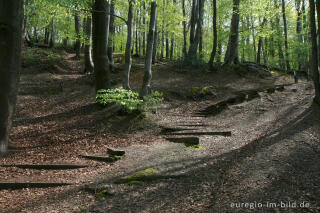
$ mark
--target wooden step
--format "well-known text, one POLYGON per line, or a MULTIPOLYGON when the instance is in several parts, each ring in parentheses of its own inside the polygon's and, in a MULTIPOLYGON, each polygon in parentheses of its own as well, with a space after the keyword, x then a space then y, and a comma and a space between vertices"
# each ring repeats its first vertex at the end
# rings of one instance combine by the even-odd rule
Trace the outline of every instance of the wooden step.
POLYGON ((176 132, 169 134, 172 135, 187 135, 185 136, 194 135, 200 136, 202 135, 206 135, 221 136, 232 136, 232 135, 231 131, 227 131, 223 132, 182 132, 174 133, 176 132))
POLYGON ((93 160, 98 161, 111 163, 116 161, 118 160, 120 160, 114 157, 109 156, 97 155, 80 155, 80 157, 85 158, 91 160, 93 160))
POLYGON ((88 165, 84 165, 68 164, 11 164, 9 165, 0 165, 0 167, 15 167, 25 169, 29 169, 46 170, 60 170, 75 169, 88 167, 88 165))
POLYGON ((64 183, 54 182, 56 183, 50 182, 0 182, 0 190, 14 190, 26 188, 41 188, 58 187, 62 186, 73 185, 70 183, 64 183))

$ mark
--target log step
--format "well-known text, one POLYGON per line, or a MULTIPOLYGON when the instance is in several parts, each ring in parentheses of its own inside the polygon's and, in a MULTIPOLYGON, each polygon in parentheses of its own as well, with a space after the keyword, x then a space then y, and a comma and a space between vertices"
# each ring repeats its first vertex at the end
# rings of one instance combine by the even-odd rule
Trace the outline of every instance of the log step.
POLYGON ((167 140, 174 143, 183 143, 187 145, 199 145, 199 138, 197 137, 186 137, 182 138, 166 138, 166 140, 167 140))
POLYGON ((39 182, 0 182, 0 190, 14 190, 26 188, 44 188, 55 187, 71 185, 73 184, 69 183, 57 183, 39 182))
POLYGON ((107 156, 91 155, 80 155, 80 157, 85 158, 91 160, 93 160, 98 161, 111 163, 116 161, 118 160, 120 160, 114 157, 107 156))
POLYGON ((60 170, 75 169, 88 167, 88 165, 84 165, 66 164, 41 164, 43 165, 37 164, 12 164, 8 165, 0 165, 0 167, 15 167, 25 169, 29 169, 46 170, 60 170))
POLYGON ((225 132, 183 132, 175 133, 171 133, 171 135, 187 135, 185 136, 194 135, 200 136, 203 135, 207 135, 222 136, 227 136, 225 137, 230 136, 228 137, 232 136, 232 135, 231 131, 227 131, 225 132))

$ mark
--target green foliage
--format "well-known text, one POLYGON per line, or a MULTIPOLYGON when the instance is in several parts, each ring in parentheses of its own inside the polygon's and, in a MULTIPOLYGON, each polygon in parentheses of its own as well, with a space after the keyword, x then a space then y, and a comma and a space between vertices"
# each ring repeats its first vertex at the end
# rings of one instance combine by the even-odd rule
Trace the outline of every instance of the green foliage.
POLYGON ((111 103, 114 103, 122 106, 129 112, 136 111, 134 110, 142 111, 147 109, 147 107, 152 106, 163 100, 163 94, 160 92, 156 91, 152 93, 148 96, 146 96, 144 100, 140 99, 139 94, 139 93, 128 90, 121 88, 114 88, 116 89, 100 90, 98 91, 96 97, 96 103, 103 105, 107 105, 111 103))
POLYGON ((111 103, 119 104, 120 105, 131 111, 134 110, 140 109, 144 101, 139 98, 139 94, 130 90, 128 90, 121 88, 114 88, 116 89, 100 90, 98 91, 96 97, 96 103, 103 105, 107 105, 111 103))
POLYGON ((39 48, 27 48, 23 54, 22 57, 22 64, 24 67, 28 67, 42 64, 43 65, 50 66, 59 63, 61 63, 61 55, 59 54, 64 54, 64 52, 60 50, 50 49, 51 50, 46 50, 39 48))

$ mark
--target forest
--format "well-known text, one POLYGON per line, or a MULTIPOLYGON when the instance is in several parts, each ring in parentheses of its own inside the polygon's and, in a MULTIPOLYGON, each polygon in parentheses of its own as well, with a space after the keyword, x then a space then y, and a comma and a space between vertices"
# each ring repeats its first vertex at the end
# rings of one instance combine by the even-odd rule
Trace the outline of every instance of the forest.
POLYGON ((9 0, 0 0, 0 212, 248 212, 252 211, 271 212, 320 212, 320 84, 319 80, 320 38, 320 0, 9 0))

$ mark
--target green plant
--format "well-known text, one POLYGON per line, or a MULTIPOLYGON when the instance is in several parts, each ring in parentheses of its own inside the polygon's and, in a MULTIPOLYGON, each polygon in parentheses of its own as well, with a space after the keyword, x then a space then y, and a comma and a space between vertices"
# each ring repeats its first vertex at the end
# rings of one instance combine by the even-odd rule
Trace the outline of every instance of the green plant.
POLYGON ((121 88, 114 88, 116 89, 112 89, 104 90, 106 89, 100 90, 98 91, 96 97, 96 103, 103 105, 107 105, 111 103, 119 104, 120 105, 131 111, 139 109, 143 103, 143 102, 144 101, 139 98, 139 94, 130 90, 128 90, 121 88))
POLYGON ((97 92, 96 99, 96 103, 100 104, 104 106, 109 105, 107 104, 113 103, 118 104, 124 107, 127 111, 131 112, 136 110, 141 111, 146 110, 148 106, 152 106, 163 100, 163 94, 160 92, 156 91, 152 93, 148 96, 146 96, 144 100, 140 99, 139 94, 139 93, 128 90, 121 88, 115 88, 113 89, 104 90, 100 90, 97 92))

